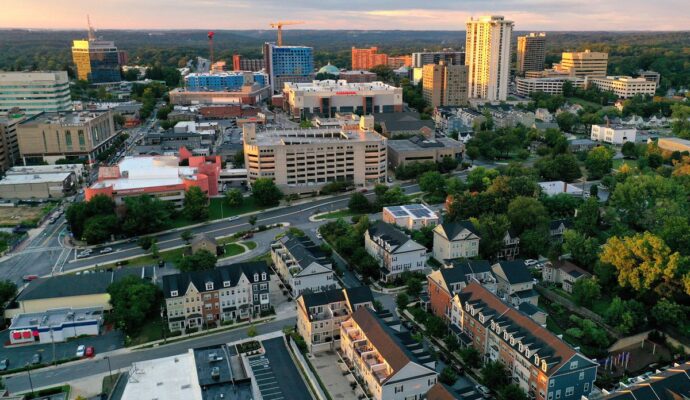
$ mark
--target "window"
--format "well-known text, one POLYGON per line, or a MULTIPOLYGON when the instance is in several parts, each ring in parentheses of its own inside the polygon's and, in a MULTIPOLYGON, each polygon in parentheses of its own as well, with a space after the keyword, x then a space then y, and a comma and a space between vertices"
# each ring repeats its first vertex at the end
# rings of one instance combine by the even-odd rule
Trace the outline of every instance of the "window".
POLYGON ((578 361, 573 361, 570 365, 570 370, 573 370, 577 368, 578 366, 578 361))
POLYGON ((554 380, 550 380, 549 382, 549 386, 550 388, 554 387, 555 382, 554 380))
POLYGON ((590 386, 589 382, 588 382, 584 384, 583 390, 584 394, 588 394, 589 392, 589 384, 590 386))
POLYGON ((266 274, 265 272, 261 274, 261 278, 262 282, 264 280, 266 280, 267 276, 266 278, 266 274))
POLYGON ((585 375, 584 371, 582 372, 580 372, 579 376, 579 380, 583 380, 585 375))
POLYGON ((230 287, 231 283, 230 281, 224 281, 223 284, 224 287, 230 287))
POLYGON ((260 284, 260 290, 267 290, 268 286, 268 285, 264 283, 265 284, 260 284))
POLYGON ((178 291, 176 290, 174 290, 170 292, 170 296, 173 297, 179 296, 178 295, 178 291))
POLYGON ((555 396, 555 397, 557 400, 561 398, 561 390, 557 390, 555 396))
POLYGON ((565 392, 565 396, 568 397, 573 395, 574 393, 574 388, 572 385, 571 387, 567 387, 565 392))
POLYGON ((259 280, 259 275, 260 274, 256 273, 254 275, 254 282, 258 282, 259 280))
POLYGON ((206 290, 213 290, 213 282, 207 282, 205 285, 206 290))

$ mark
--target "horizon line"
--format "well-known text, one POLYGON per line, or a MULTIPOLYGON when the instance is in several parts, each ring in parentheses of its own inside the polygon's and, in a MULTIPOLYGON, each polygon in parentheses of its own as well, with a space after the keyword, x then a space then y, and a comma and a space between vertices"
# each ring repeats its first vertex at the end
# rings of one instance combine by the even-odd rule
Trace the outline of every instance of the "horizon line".
MULTIPOLYGON (((110 28, 98 28, 94 31, 145 31, 149 32, 156 31, 163 31, 167 32, 180 31, 206 31, 211 29, 215 32, 230 31, 238 32, 259 31, 273 31, 273 28, 252 28, 242 29, 217 28, 110 28)), ((610 30, 559 30, 537 29, 519 29, 512 32, 551 32, 555 33, 564 32, 577 32, 624 33, 675 33, 690 32, 690 29, 680 29, 676 30, 672 29, 662 30, 643 29, 631 30, 618 29, 610 30)), ((392 32, 400 31, 419 32, 466 32, 466 30, 434 29, 327 29, 290 29, 291 32, 302 31, 348 31, 367 32, 371 31, 392 32)), ((88 31, 88 29, 82 28, 46 28, 24 27, 0 27, 0 31, 13 30, 50 31, 56 32, 63 31, 88 31)))

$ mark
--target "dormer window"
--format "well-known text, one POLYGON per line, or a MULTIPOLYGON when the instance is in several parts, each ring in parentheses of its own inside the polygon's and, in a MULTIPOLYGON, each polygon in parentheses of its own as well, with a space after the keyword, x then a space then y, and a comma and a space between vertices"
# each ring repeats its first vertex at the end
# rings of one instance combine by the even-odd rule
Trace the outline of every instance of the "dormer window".
POLYGON ((261 275, 261 280, 264 281, 267 279, 266 274, 264 271, 261 275))
POLYGON ((482 323, 486 322, 485 321, 484 315, 480 313, 479 316, 479 321, 482 323))
POLYGON ((522 352, 524 351, 524 347, 522 343, 519 343, 519 352, 523 353, 522 352))
POLYGON ((258 282, 259 280, 259 275, 260 274, 256 273, 254 275, 254 282, 258 282))
POLYGON ((213 290, 214 286, 213 282, 207 282, 205 285, 206 290, 213 290))
POLYGON ((547 372, 547 365, 546 361, 542 360, 542 364, 541 367, 542 371, 547 372))
POLYGON ((470 307, 468 303, 466 303, 465 306, 465 310, 468 311, 470 310, 470 307))
POLYGON ((231 282, 229 281, 224 281, 223 284, 224 287, 229 287, 231 286, 231 282))
POLYGON ((506 340, 507 342, 508 338, 508 334, 507 331, 504 331, 503 336, 505 341, 506 340))
POLYGON ((170 296, 173 297, 174 297, 178 296, 178 292, 177 290, 173 290, 170 292, 170 296))
POLYGON ((534 362, 535 366, 539 366, 540 360, 539 356, 536 353, 534 356, 534 362))
POLYGON ((531 351, 528 349, 526 349, 525 352, 526 357, 529 358, 531 357, 531 351))
POLYGON ((510 339, 510 343, 512 347, 513 346, 515 345, 515 340, 512 336, 510 339))

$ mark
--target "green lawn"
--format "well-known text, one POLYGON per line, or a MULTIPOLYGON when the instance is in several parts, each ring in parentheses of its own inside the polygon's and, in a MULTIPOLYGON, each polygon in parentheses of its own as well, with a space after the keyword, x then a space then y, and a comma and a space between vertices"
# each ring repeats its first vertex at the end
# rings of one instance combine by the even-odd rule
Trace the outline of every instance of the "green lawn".
MULTIPOLYGON (((209 220, 214 220, 257 211, 267 208, 256 204, 253 197, 246 197, 240 207, 231 208, 227 204, 224 198, 214 198, 210 199, 209 210, 209 220)), ((199 222, 188 219, 185 215, 181 214, 176 218, 172 220, 171 228, 178 228, 197 223, 199 222)))
POLYGON ((224 252, 223 258, 225 258, 241 254, 245 252, 245 248, 240 245, 236 243, 228 243, 230 244, 225 245, 225 254, 224 252))
POLYGON ((599 104, 582 99, 575 97, 570 97, 566 99, 569 100, 567 101, 574 104, 578 104, 583 106, 591 106, 597 108, 601 108, 603 107, 599 104))
POLYGON ((354 216, 362 215, 361 213, 357 213, 347 209, 343 210, 340 210, 320 215, 314 219, 320 220, 327 219, 335 219, 342 218, 346 219, 351 217, 354 216))
POLYGON ((168 337, 170 336, 170 332, 166 329, 168 329, 160 318, 157 316, 148 320, 143 326, 140 331, 136 336, 132 337, 127 346, 134 346, 153 341, 163 339, 163 331, 165 330, 168 337))
POLYGON ((249 242, 243 242, 243 244, 245 244, 249 250, 252 250, 256 248, 257 247, 257 243, 252 241, 247 241, 249 242))
POLYGON ((117 381, 119 376, 120 376, 120 373, 116 372, 116 373, 112 374, 112 376, 108 375, 104 376, 102 382, 102 388, 101 392, 109 396, 114 387, 114 385, 117 381))
MULTIPOLYGON (((127 260, 127 266, 141 266, 157 264, 160 259, 161 259, 169 263, 175 264, 182 256, 183 252, 185 251, 186 247, 165 251, 161 251, 159 254, 159 258, 154 258, 149 254, 139 257, 127 260)), ((116 267, 115 262, 110 264, 105 264, 99 267, 104 269, 109 268, 116 267)))

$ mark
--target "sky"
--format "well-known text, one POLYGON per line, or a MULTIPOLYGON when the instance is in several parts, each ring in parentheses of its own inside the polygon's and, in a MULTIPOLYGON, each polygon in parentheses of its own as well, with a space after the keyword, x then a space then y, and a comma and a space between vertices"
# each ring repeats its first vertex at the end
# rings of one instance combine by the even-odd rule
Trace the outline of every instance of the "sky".
POLYGON ((197 0, 0 0, 0 28, 83 29, 86 25, 86 15, 89 14, 93 25, 100 29, 267 29, 270 22, 278 20, 296 20, 306 22, 291 29, 333 29, 378 30, 404 29, 415 30, 464 30, 464 23, 471 15, 502 15, 515 22, 515 30, 690 30, 690 0, 425 0, 197 0))

